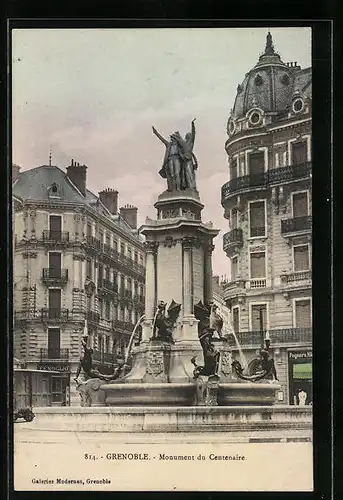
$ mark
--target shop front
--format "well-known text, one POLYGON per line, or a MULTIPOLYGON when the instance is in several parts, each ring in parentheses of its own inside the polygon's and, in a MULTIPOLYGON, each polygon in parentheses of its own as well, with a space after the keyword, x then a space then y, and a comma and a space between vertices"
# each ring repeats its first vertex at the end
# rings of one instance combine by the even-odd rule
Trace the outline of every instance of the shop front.
POLYGON ((50 392, 49 405, 54 406, 70 406, 70 368, 69 364, 61 363, 62 364, 54 363, 44 362, 38 364, 37 369, 47 372, 51 372, 51 381, 50 392))
POLYGON ((312 349, 303 349, 301 350, 289 350, 288 355, 289 390, 289 403, 292 405, 312 405, 312 349))

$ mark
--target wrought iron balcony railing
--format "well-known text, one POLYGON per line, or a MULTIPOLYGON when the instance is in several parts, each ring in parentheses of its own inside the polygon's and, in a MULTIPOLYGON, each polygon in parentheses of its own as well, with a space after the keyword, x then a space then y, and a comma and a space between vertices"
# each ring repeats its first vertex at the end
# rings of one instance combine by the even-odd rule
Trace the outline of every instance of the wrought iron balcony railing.
POLYGON ((117 284, 110 281, 111 280, 103 279, 102 282, 102 288, 112 293, 116 293, 118 292, 118 288, 117 284))
POLYGON ((269 170, 260 174, 243 176, 232 179, 222 186, 222 196, 221 200, 223 204, 234 192, 249 190, 258 187, 258 188, 274 184, 282 183, 310 177, 312 169, 312 162, 305 162, 303 163, 290 165, 269 170))
POLYGON ((42 320, 65 321, 68 321, 69 314, 69 310, 64 308, 42 308, 41 311, 41 316, 42 320))
POLYGON ((115 330, 119 329, 122 330, 130 332, 132 332, 132 331, 134 327, 133 323, 116 319, 117 320, 112 320, 112 329, 115 330))
POLYGON ((40 360, 42 361, 51 360, 49 361, 56 360, 69 360, 69 349, 65 348, 41 348, 40 351, 40 360))
POLYGON ((105 352, 100 351, 96 349, 93 349, 92 357, 93 361, 94 361, 98 363, 105 363, 114 364, 114 363, 116 359, 114 354, 113 353, 105 352))
POLYGON ((100 318, 100 314, 94 311, 87 311, 86 316, 88 322, 95 323, 99 323, 100 318))
POLYGON ((42 272, 42 280, 43 282, 48 284, 53 283, 66 283, 68 280, 68 270, 66 269, 44 268, 42 272))
POLYGON ((224 234, 223 239, 223 250, 225 251, 232 247, 238 246, 243 244, 243 233, 242 229, 238 228, 235 228, 230 231, 224 234))
MULTIPOLYGON (((312 328, 289 328, 287 329, 274 329, 267 331, 258 331, 236 332, 236 336, 240 346, 249 347, 259 347, 263 345, 264 339, 269 332, 270 345, 272 346, 280 344, 293 344, 312 343, 312 328)), ((229 335, 228 340, 229 344, 236 347, 236 342, 233 335, 229 335)))
POLYGON ((101 245, 100 240, 95 237, 91 236, 87 235, 89 236, 86 236, 87 247, 91 249, 99 251, 101 247, 101 245))
POLYGON ((67 231, 44 230, 42 233, 42 237, 43 241, 47 243, 50 242, 57 243, 55 242, 68 243, 69 241, 69 232, 67 231))
POLYGON ((288 219, 282 220, 281 223, 281 234, 286 234, 305 231, 311 231, 312 227, 312 216, 307 216, 299 217, 288 219))

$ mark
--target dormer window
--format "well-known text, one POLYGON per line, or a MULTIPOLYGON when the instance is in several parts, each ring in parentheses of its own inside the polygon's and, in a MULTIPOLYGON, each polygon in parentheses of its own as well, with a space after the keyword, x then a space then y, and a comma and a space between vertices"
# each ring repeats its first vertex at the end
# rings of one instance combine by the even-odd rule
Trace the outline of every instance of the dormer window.
POLYGON ((299 97, 295 99, 292 104, 292 109, 294 113, 299 113, 303 111, 304 109, 304 100, 300 97, 299 97))
POLYGON ((256 108, 255 108, 251 110, 250 110, 248 114, 249 125, 254 127, 262 125, 262 113, 260 109, 256 108))
POLYGON ((254 82, 256 86, 261 86, 263 84, 263 80, 261 76, 259 75, 258 74, 255 78, 254 82))
POLYGON ((54 182, 48 189, 48 194, 49 198, 59 198, 61 197, 60 190, 58 184, 54 182))

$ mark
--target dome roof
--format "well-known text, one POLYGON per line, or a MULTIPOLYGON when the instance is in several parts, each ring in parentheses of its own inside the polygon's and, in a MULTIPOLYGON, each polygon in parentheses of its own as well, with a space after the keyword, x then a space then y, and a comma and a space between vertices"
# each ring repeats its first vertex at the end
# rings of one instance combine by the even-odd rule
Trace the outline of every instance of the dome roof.
POLYGON ((269 32, 266 38, 266 45, 264 53, 260 56, 257 64, 247 73, 243 82, 237 87, 237 94, 232 112, 231 117, 235 119, 244 118, 250 109, 259 108, 265 113, 272 112, 283 112, 290 108, 292 98, 298 93, 302 94, 304 98, 311 97, 311 67, 303 70, 295 63, 284 63, 274 49, 272 36, 269 32))

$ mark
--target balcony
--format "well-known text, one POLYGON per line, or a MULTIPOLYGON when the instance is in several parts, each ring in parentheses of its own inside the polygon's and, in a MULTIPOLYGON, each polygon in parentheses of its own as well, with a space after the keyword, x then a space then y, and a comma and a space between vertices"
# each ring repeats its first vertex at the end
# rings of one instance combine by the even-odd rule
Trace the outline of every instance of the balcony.
POLYGON ((111 280, 104 279, 98 281, 98 289, 101 289, 104 293, 109 295, 113 295, 117 294, 118 290, 118 288, 117 284, 110 281, 111 280))
POLYGON ((66 269, 44 268, 42 272, 42 280, 44 284, 49 285, 53 284, 60 285, 67 283, 68 279, 68 270, 66 269))
POLYGON ((268 285, 267 280, 266 278, 257 278, 255 279, 251 279, 247 282, 246 287, 246 288, 253 289, 260 289, 267 288, 268 285))
POLYGON ((60 360, 68 361, 69 359, 69 349, 63 348, 41 348, 40 351, 40 360, 41 362, 46 361, 62 361, 60 360))
POLYGON ((69 310, 64 308, 42 308, 41 311, 41 319, 44 321, 63 322, 67 322, 69 317, 69 310))
POLYGON ((116 319, 118 320, 112 320, 112 329, 115 330, 121 330, 132 333, 134 326, 131 322, 129 322, 120 320, 116 319))
POLYGON ((25 310, 15 311, 14 314, 14 323, 17 324, 21 324, 27 322, 41 319, 41 315, 39 311, 33 310, 23 309, 25 310))
POLYGON ((233 299, 239 299, 237 300, 243 299, 246 295, 245 280, 237 279, 230 282, 227 282, 224 286, 224 299, 225 301, 229 301, 233 299))
POLYGON ((99 252, 101 248, 101 245, 100 240, 92 236, 88 236, 90 235, 86 236, 86 240, 87 250, 88 250, 93 253, 95 252, 99 252))
POLYGON ((87 320, 89 323, 98 324, 100 319, 100 314, 94 311, 87 311, 86 316, 87 320))
POLYGON ((306 234, 312 231, 312 216, 308 216, 298 217, 290 219, 286 219, 281 221, 281 234, 285 236, 298 235, 299 233, 306 234))
POLYGON ((296 284, 294 285, 296 285, 303 282, 307 282, 312 280, 312 272, 311 270, 307 270, 305 271, 298 271, 293 273, 285 274, 284 274, 280 276, 281 282, 281 284, 290 285, 296 284))
POLYGON ((115 363, 115 355, 112 353, 99 351, 94 349, 93 352, 92 356, 92 360, 96 363, 105 364, 111 364, 111 365, 115 363))
POLYGON ((44 230, 42 233, 42 239, 44 243, 50 243, 54 244, 61 243, 65 244, 69 242, 69 233, 68 231, 64 231, 44 230))
MULTIPOLYGON (((298 344, 311 344, 312 340, 312 328, 289 328, 287 329, 275 329, 263 332, 259 331, 236 332, 236 336, 241 347, 249 347, 258 348, 263 345, 265 336, 269 333, 270 345, 272 349, 275 345, 298 344)), ((237 346, 233 335, 231 334, 228 338, 229 344, 233 347, 237 346)))
POLYGON ((312 162, 304 162, 304 163, 281 167, 269 170, 260 174, 243 176, 232 179, 222 186, 221 199, 223 205, 233 194, 237 194, 256 189, 262 189, 271 185, 282 184, 303 179, 310 178, 312 170, 312 162))
POLYGON ((99 241, 100 246, 98 250, 100 250, 99 258, 104 262, 124 271, 129 274, 142 278, 145 276, 145 267, 126 256, 116 250, 112 248, 107 244, 102 244, 101 245, 99 241))
POLYGON ((223 239, 223 250, 228 253, 243 245, 243 233, 242 229, 238 228, 236 228, 224 234, 223 239))

